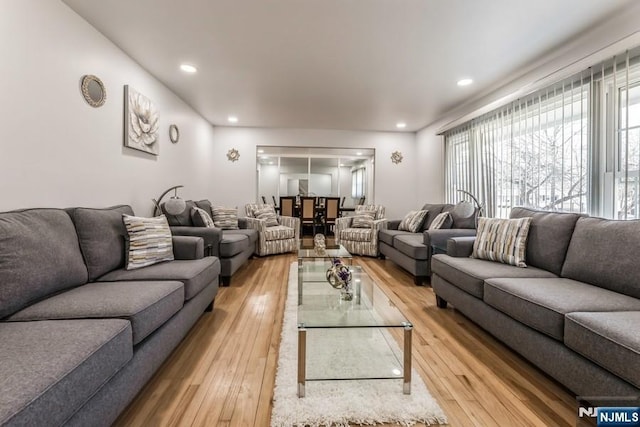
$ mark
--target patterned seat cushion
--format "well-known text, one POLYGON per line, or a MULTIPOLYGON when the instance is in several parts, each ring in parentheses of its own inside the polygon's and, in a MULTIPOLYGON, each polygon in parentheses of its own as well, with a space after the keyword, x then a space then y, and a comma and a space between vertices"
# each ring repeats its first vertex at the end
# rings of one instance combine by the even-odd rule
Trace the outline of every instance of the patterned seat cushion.
POLYGON ((372 240, 374 230, 371 228, 348 228, 340 231, 340 239, 345 240, 365 242, 371 242, 372 240))
POLYGON ((295 231, 293 228, 280 225, 276 226, 268 227, 263 233, 265 240, 269 241, 276 240, 290 239, 295 237, 295 231))

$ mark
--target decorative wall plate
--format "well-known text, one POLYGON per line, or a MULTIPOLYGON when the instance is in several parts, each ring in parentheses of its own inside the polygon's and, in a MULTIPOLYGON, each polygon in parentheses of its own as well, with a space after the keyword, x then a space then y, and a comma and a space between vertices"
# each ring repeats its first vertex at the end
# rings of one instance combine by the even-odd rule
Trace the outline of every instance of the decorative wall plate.
POLYGON ((234 149, 230 149, 227 153, 227 157, 229 161, 234 162, 238 161, 240 156, 239 152, 237 149, 233 148, 234 149))
POLYGON ((179 141, 180 133, 178 128, 176 124, 171 124, 169 128, 169 136, 170 140, 172 143, 176 143, 179 141))
POLYGON ((402 153, 398 151, 394 151, 391 155, 391 159, 394 164, 398 164, 402 162, 403 158, 402 153))
POLYGON ((81 81, 81 90, 84 98, 87 103, 93 107, 97 108, 101 106, 105 103, 107 95, 105 87, 101 79, 93 75, 84 75, 81 81))

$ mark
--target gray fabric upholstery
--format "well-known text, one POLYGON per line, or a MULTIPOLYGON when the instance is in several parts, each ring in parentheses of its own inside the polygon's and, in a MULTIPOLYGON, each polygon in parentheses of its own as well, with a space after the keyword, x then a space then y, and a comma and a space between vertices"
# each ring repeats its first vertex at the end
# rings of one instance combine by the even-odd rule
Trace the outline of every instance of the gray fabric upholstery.
POLYGON ((629 311, 631 312, 573 313, 567 315, 565 325, 565 344, 579 353, 634 385, 640 388, 640 339, 638 332, 638 325, 640 325, 640 311, 629 311))
POLYGON ((393 230, 398 230, 399 225, 401 221, 402 220, 399 219, 395 220, 389 220, 387 224, 388 224, 388 229, 393 230))
POLYGON ((393 246, 395 236, 401 236, 414 235, 417 233, 410 233, 412 232, 398 230, 397 229, 383 229, 379 230, 378 234, 378 238, 379 242, 384 242, 389 245, 393 246))
POLYGON ((225 236, 230 233, 244 235, 248 237, 250 244, 251 245, 255 245, 258 239, 258 234, 257 230, 249 228, 242 228, 235 230, 225 230, 223 233, 225 236))
POLYGON ((394 237, 394 242, 393 246, 402 253, 412 258, 419 260, 427 260, 430 256, 430 248, 423 243, 423 236, 418 233, 412 233, 405 235, 398 235, 394 237))
POLYGON ((255 250, 255 247, 249 246, 242 252, 233 257, 227 258, 222 258, 220 262, 221 264, 220 275, 224 277, 229 277, 233 275, 238 269, 242 267, 253 254, 255 250))
POLYGON ((57 209, 34 209, 4 213, 0 213, 0 318, 5 317, 32 303, 53 293, 86 283, 88 278, 87 269, 81 253, 75 228, 67 212, 57 209))
POLYGON ((210 285, 192 299, 185 303, 183 309, 136 347, 134 355, 130 362, 117 372, 115 376, 107 383, 65 424, 69 427, 108 427, 112 425, 118 416, 135 397, 201 316, 206 306, 211 303, 218 289, 217 281, 210 285))
POLYGON ((613 311, 640 310, 640 300, 569 279, 559 278, 548 279, 530 278, 500 278, 486 280, 484 287, 484 301, 488 304, 517 320, 529 326, 558 340, 563 341, 565 314, 577 311, 613 311))
POLYGON ((244 234, 240 233, 234 233, 239 230, 224 230, 222 238, 219 245, 219 256, 225 258, 232 257, 235 255, 240 253, 248 247, 250 246, 250 242, 248 236, 244 234), (227 232, 232 231, 232 233, 227 232))
POLYGON ((452 304, 462 313, 544 371, 553 378, 563 384, 577 395, 586 396, 638 396, 638 389, 630 384, 573 351, 562 343, 536 331, 504 314, 443 279, 437 275, 433 275, 431 282, 434 291, 452 304))
POLYGON ((519 218, 528 217, 532 218, 528 233, 526 253, 526 261, 527 265, 544 269, 560 275, 570 241, 577 221, 583 215, 571 213, 543 212, 520 207, 515 207, 510 214, 510 218, 519 218))
POLYGON ((423 205, 422 210, 427 210, 428 212, 423 223, 422 227, 422 231, 427 230, 437 215, 442 212, 443 208, 450 205, 438 204, 432 204, 426 203, 428 204, 423 205))
POLYGON ((204 200, 196 201, 194 202, 196 207, 200 208, 206 211, 209 216, 212 217, 213 215, 212 207, 213 207, 212 203, 208 200, 206 199, 202 199, 204 200))
POLYGON ((470 202, 462 202, 454 206, 450 205, 443 208, 442 212, 449 212, 453 221, 451 228, 454 229, 476 229, 476 221, 478 217, 479 212, 476 207, 473 212, 470 216, 463 216, 462 212, 465 209, 461 209, 461 203, 465 204, 470 202))
POLYGON ((580 218, 577 222, 562 271, 562 276, 596 285, 613 291, 640 298, 640 263, 637 258, 640 251, 640 220, 624 221, 607 220, 598 218, 580 218))
POLYGON ((415 276, 420 276, 425 277, 431 275, 430 263, 423 260, 417 260, 402 253, 393 247, 383 242, 380 242, 379 247, 380 252, 392 261, 397 264, 410 273, 415 276))
POLYGON ((8 320, 13 321, 28 321, 93 318, 122 318, 130 321, 133 334, 133 345, 137 344, 171 317, 183 306, 184 298, 184 292, 182 283, 175 281, 149 281, 145 282, 134 282, 90 283, 50 297, 38 303, 32 305, 12 315, 8 320))
POLYGON ((0 426, 19 426, 61 425, 90 399, 94 393, 131 359, 133 353, 130 322, 120 319, 98 320, 83 319, 70 321, 8 322, 0 323, 0 406, 0 426))
POLYGON ((82 254, 86 263, 89 276, 89 281, 93 281, 98 277, 112 270, 124 267, 125 263, 125 240, 128 235, 122 219, 122 214, 134 215, 132 208, 126 204, 103 209, 81 208, 74 208, 69 211, 75 226, 82 254))
POLYGON ((123 269, 115 270, 99 278, 98 281, 103 282, 134 281, 149 281, 166 280, 179 281, 184 284, 184 297, 186 301, 192 298, 208 285, 213 277, 217 277, 220 273, 220 261, 215 257, 205 257, 205 258, 194 260, 179 260, 157 264, 139 269, 135 270, 125 270, 123 269))
POLYGON ((451 238, 447 240, 446 254, 453 257, 470 257, 473 251, 473 247, 475 240, 475 236, 469 236, 467 237, 459 237, 451 238))
POLYGON ((196 206, 195 202, 191 200, 187 200, 185 210, 181 214, 177 215, 171 215, 166 212, 163 202, 161 208, 162 212, 167 218, 167 220, 170 226, 184 226, 193 227, 194 225, 192 221, 191 214, 192 208, 196 206))
POLYGON ((557 277, 553 273, 533 267, 521 268, 496 262, 472 258, 457 258, 442 254, 432 256, 431 263, 431 270, 445 279, 478 298, 483 298, 484 292, 484 288, 483 284, 485 279, 494 278, 553 278, 557 277))
POLYGON ((425 244, 436 248, 444 252, 447 250, 447 242, 450 238, 459 237, 476 236, 476 228, 472 229, 438 229, 425 231, 423 235, 423 240, 425 244))
POLYGON ((177 260, 189 260, 204 258, 204 240, 201 238, 193 236, 172 236, 174 258, 177 260))
POLYGON ((212 255, 219 256, 219 245, 223 235, 223 231, 218 228, 195 227, 191 226, 170 226, 172 235, 199 237, 203 238, 205 248, 212 248, 213 252, 212 255))

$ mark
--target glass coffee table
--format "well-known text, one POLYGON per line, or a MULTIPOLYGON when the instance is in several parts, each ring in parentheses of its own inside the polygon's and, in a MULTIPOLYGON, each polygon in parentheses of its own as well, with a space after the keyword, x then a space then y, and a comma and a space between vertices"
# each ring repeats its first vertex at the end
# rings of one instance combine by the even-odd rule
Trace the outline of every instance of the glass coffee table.
POLYGON ((395 379, 402 380, 403 394, 411 394, 411 355, 413 326, 363 269, 358 266, 350 266, 355 297, 351 301, 341 300, 341 292, 327 283, 325 275, 333 257, 338 256, 344 261, 350 261, 351 256, 342 246, 326 250, 333 251, 331 255, 308 253, 314 249, 303 249, 299 251, 298 270, 298 397, 305 397, 305 386, 307 381, 369 380, 395 379), (389 332, 394 328, 403 328, 404 343, 402 350, 389 332))

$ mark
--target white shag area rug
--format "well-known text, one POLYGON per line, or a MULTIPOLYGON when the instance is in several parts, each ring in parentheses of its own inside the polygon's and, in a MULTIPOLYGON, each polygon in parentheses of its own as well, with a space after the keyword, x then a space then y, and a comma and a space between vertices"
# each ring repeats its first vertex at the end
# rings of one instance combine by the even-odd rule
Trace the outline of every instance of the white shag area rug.
MULTIPOLYGON (((447 420, 441 408, 430 394, 418 373, 413 369, 411 395, 402 394, 402 379, 383 380, 306 381, 306 396, 299 399, 297 395, 297 263, 293 263, 289 272, 288 293, 285 308, 274 394, 274 399, 271 423, 271 427, 298 426, 328 426, 373 425, 387 423, 406 425, 412 425, 419 422, 427 424, 445 424, 447 420)), ((309 343, 311 336, 307 336, 308 351, 307 368, 312 364, 309 343)), ((398 347, 396 353, 400 352, 398 345, 394 340, 391 345, 398 347)), ((365 365, 376 361, 372 360, 361 362, 365 365)))

